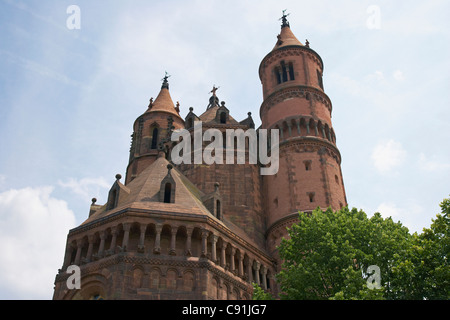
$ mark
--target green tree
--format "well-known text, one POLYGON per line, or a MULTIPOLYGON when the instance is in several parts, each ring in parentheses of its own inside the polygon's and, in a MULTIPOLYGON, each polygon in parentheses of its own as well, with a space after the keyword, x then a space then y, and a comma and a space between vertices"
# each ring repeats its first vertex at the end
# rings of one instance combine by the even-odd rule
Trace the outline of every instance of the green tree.
POLYGON ((253 293, 252 300, 274 300, 273 296, 269 293, 265 292, 259 285, 253 282, 252 284, 253 288, 253 293))
POLYGON ((412 238, 407 229, 399 223, 394 223, 391 218, 383 219, 378 212, 369 219, 365 213, 356 209, 350 210, 346 207, 337 211, 316 209, 311 214, 299 213, 299 221, 289 229, 289 239, 283 239, 279 248, 280 256, 283 261, 282 271, 276 276, 282 290, 281 299, 375 299, 392 298, 396 291, 390 286, 395 276, 392 269, 406 256, 410 247, 412 238), (375 279, 381 278, 381 289, 372 289, 368 287, 368 283, 375 275, 367 273, 367 268, 374 265, 379 268, 380 274, 375 279))
POLYGON ((433 219, 430 228, 424 228, 421 234, 414 233, 411 247, 405 259, 397 262, 397 265, 393 268, 394 272, 394 277, 392 283, 393 287, 396 288, 395 296, 400 299, 428 299, 432 300, 441 299, 445 300, 450 299, 450 267, 448 261, 450 250, 450 199, 444 199, 441 205, 441 214, 436 215, 436 219, 433 219))

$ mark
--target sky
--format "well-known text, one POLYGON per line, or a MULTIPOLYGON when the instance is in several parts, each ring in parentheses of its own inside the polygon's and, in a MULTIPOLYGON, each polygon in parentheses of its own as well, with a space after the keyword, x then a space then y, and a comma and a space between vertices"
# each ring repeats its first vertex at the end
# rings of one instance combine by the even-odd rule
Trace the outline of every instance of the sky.
POLYGON ((342 159, 342 172, 349 206, 364 210, 370 216, 376 212, 400 222, 412 232, 420 233, 440 211, 439 203, 450 194, 450 130, 447 123, 450 118, 450 2, 443 0, 419 1, 330 1, 241 0, 221 1, 154 1, 0 0, 0 244, 0 299, 52 299, 55 275, 62 264, 68 231, 85 220, 93 197, 103 204, 118 172, 124 176, 128 161, 133 121, 146 110, 150 98, 157 96, 166 70, 169 74, 170 92, 174 101, 180 101, 181 114, 184 118, 192 106, 197 115, 205 111, 213 84, 219 86, 218 97, 225 102, 235 120, 244 120, 251 111, 256 125, 260 126, 259 111, 262 101, 262 88, 258 73, 259 63, 276 43, 282 10, 287 9, 291 30, 301 42, 307 40, 324 62, 324 87, 333 104, 332 121, 342 159))

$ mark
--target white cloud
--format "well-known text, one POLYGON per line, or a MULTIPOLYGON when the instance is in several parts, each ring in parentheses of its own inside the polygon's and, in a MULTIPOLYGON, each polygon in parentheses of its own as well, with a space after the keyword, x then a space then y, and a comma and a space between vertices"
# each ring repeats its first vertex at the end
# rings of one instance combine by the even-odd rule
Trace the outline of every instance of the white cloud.
POLYGON ((97 197, 101 195, 105 190, 105 189, 109 189, 112 185, 112 183, 108 183, 104 178, 100 177, 101 178, 81 178, 83 179, 70 178, 66 181, 59 180, 58 183, 61 187, 68 188, 70 191, 84 199, 89 199, 89 200, 93 197, 97 197))
POLYGON ((405 79, 404 76, 403 72, 399 70, 395 70, 397 71, 394 71, 393 76, 395 80, 399 81, 403 81, 405 79))
POLYGON ((404 161, 406 157, 406 152, 403 148, 400 142, 397 142, 391 139, 390 141, 380 143, 375 147, 372 153, 372 160, 374 165, 379 172, 384 174, 389 172, 396 167, 400 166, 404 161))
POLYGON ((403 5, 398 9, 390 8, 386 5, 381 7, 382 13, 382 27, 387 33, 405 36, 410 36, 419 37, 439 34, 448 35, 448 20, 445 18, 448 11, 448 1, 442 0, 435 0, 433 1, 428 1, 414 2, 414 4, 403 5))
POLYGON ((432 171, 436 172, 439 171, 443 172, 441 171, 449 170, 450 168, 450 161, 443 161, 436 158, 436 156, 431 156, 430 160, 424 153, 420 153, 419 158, 419 167, 423 170, 431 172, 432 171))
POLYGON ((57 71, 46 65, 32 60, 21 57, 19 54, 10 52, 4 50, 0 50, 0 55, 3 56, 2 58, 8 59, 12 62, 18 65, 27 71, 35 73, 39 75, 62 83, 68 85, 81 87, 84 85, 79 82, 72 79, 66 75, 57 71))
POLYGON ((377 81, 384 81, 385 79, 384 75, 382 71, 381 71, 378 70, 373 73, 366 76, 365 80, 368 81, 376 80, 377 81))
POLYGON ((421 233, 424 227, 429 227, 431 220, 428 215, 424 214, 426 213, 423 207, 417 204, 410 202, 405 205, 400 207, 396 204, 392 202, 382 202, 377 208, 374 212, 378 212, 385 218, 391 217, 394 222, 400 222, 409 229, 410 233, 416 232, 421 233))
POLYGON ((401 215, 401 209, 398 208, 394 203, 390 202, 388 203, 381 203, 377 208, 375 211, 381 213, 383 217, 388 218, 386 217, 391 217, 395 220, 398 220, 401 215))
POLYGON ((0 242, 2 246, 2 251, 0 267, 0 285, 2 292, 0 299, 52 299, 54 279, 58 269, 62 266, 67 235, 68 231, 75 226, 75 218, 73 212, 67 207, 67 202, 51 197, 52 187, 13 189, 0 193, 0 242))
MULTIPOLYGON (((393 85, 394 83, 395 82, 389 81, 388 82, 389 78, 386 78, 383 72, 383 71, 378 70, 368 75, 363 79, 370 85, 375 84, 389 85, 393 85)), ((392 73, 392 77, 395 81, 400 82, 405 80, 404 73, 400 70, 394 70, 392 73)))

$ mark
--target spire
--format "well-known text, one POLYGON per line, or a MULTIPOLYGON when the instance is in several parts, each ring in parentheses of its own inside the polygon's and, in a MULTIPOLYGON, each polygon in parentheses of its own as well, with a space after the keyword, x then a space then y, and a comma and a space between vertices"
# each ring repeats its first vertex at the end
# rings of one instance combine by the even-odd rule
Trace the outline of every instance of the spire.
POLYGON ((153 102, 153 97, 150 101, 149 109, 145 112, 164 111, 180 117, 179 113, 176 110, 175 105, 170 95, 169 90, 169 86, 168 79, 170 76, 166 71, 164 76, 163 81, 160 92, 155 100, 153 102))
POLYGON ((303 44, 297 39, 293 33, 290 28, 290 25, 286 17, 290 15, 285 13, 286 10, 283 10, 283 16, 278 20, 282 20, 281 31, 279 35, 277 37, 277 42, 273 50, 277 49, 281 47, 290 46, 303 46, 303 44))

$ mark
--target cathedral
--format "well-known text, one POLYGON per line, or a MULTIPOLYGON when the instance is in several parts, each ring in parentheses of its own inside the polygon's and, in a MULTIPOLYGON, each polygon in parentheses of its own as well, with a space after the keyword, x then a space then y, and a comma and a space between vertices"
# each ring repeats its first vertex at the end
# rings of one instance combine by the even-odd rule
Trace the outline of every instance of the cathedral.
MULTIPOLYGON (((93 198, 87 219, 79 226, 69 231, 63 264, 56 275, 53 299, 61 300, 82 299, 219 300, 252 298, 253 283, 276 296, 278 292, 275 276, 281 269, 277 248, 282 238, 288 236, 287 228, 298 220, 298 211, 309 212, 317 208, 338 210, 347 204, 341 168, 341 156, 336 144, 336 136, 331 122, 332 104, 324 89, 322 78, 324 65, 321 56, 309 47, 309 42, 301 43, 292 32, 286 15, 283 15, 281 29, 273 48, 262 60, 258 69, 263 95, 260 110, 261 126, 256 129, 251 113, 241 121, 233 118, 231 110, 217 96, 217 88, 213 87, 209 103, 198 111, 191 107, 184 120, 180 115, 180 105, 174 103, 170 94, 168 76, 164 77, 160 92, 134 123, 128 164, 125 177, 117 174, 108 194, 107 202, 101 205, 93 198), (273 174, 262 175, 260 169, 268 165, 259 161, 250 162, 249 140, 243 145, 245 160, 241 163, 200 163, 193 161, 175 162, 171 153, 178 143, 171 138, 174 133, 183 130, 192 136, 192 155, 197 151, 205 151, 209 144, 195 138, 196 126, 200 122, 201 134, 212 128, 223 133, 224 151, 237 157, 238 145, 226 143, 228 130, 278 131, 278 170, 273 174), (79 268, 80 287, 75 289, 69 286, 72 265, 79 268)), ((276 143, 269 140, 268 145, 276 143)))

